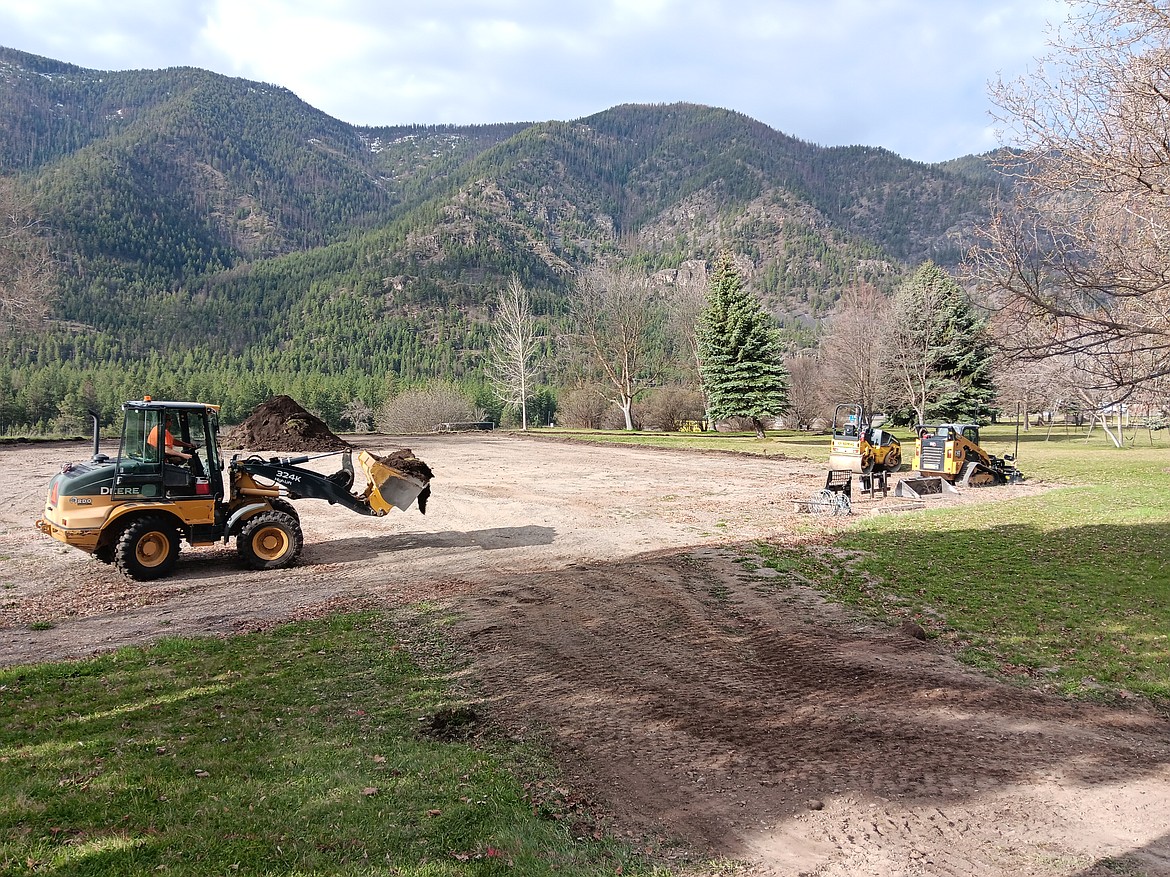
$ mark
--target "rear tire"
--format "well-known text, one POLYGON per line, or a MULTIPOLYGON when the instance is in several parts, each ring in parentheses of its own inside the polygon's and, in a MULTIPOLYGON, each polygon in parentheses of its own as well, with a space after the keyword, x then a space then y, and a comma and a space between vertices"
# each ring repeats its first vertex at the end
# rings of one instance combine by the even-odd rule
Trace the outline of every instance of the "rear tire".
POLYGON ((236 539, 237 551, 250 567, 257 570, 277 569, 291 565, 299 555, 303 547, 303 536, 299 522, 294 516, 282 511, 272 511, 259 514, 245 522, 236 539))
POLYGON ((128 524, 122 532, 113 548, 113 562, 123 574, 135 580, 148 581, 169 575, 173 570, 179 554, 180 542, 177 528, 166 518, 155 516, 137 518, 128 524))

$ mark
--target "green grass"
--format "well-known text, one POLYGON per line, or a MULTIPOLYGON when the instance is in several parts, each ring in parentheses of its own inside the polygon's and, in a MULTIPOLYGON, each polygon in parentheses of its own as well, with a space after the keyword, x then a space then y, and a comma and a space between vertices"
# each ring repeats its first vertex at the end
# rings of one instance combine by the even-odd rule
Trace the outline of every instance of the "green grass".
POLYGON ((214 874, 348 875, 635 874, 651 871, 622 846, 595 838, 585 810, 562 794, 533 750, 516 742, 435 739, 422 733, 445 706, 443 675, 420 670, 396 640, 385 616, 351 613, 224 640, 170 640, 146 650, 130 649, 87 661, 0 670, 0 864, 0 873, 73 875, 214 874), (545 778, 523 783, 526 773, 545 778))
MULTIPOLYGON (((770 565, 794 571, 837 599, 891 620, 909 616, 952 645, 965 660, 990 671, 1044 682, 1070 694, 1113 700, 1139 693, 1163 708, 1170 708, 1170 443, 1165 433, 1138 434, 1138 440, 1122 450, 1114 448, 1100 436, 1054 435, 1047 442, 1043 432, 1021 436, 1019 465, 1029 479, 1052 485, 1054 489, 1032 497, 861 519, 835 543, 833 552, 810 553, 775 547, 764 548, 770 565)), ((983 443, 995 454, 1014 449, 1015 434, 1002 426, 988 430, 983 443)))

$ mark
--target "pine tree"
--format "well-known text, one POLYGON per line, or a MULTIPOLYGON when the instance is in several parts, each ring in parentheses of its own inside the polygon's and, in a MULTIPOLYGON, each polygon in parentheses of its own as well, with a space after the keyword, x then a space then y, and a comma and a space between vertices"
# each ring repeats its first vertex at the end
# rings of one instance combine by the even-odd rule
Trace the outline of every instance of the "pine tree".
POLYGON ((716 265, 710 283, 707 306, 698 319, 697 333, 704 389, 708 402, 708 415, 712 421, 735 417, 750 417, 758 437, 764 436, 762 418, 780 415, 787 407, 787 374, 783 361, 779 330, 773 318, 765 312, 757 298, 743 287, 742 279, 728 256, 724 255, 716 265))
POLYGON ((914 412, 905 411, 895 419, 904 420, 916 418, 921 424, 934 419, 953 422, 986 422, 992 413, 995 394, 991 373, 991 349, 986 332, 986 321, 980 318, 968 296, 954 279, 932 262, 926 261, 899 289, 895 297, 894 316, 891 330, 893 361, 891 371, 896 377, 902 404, 914 412))

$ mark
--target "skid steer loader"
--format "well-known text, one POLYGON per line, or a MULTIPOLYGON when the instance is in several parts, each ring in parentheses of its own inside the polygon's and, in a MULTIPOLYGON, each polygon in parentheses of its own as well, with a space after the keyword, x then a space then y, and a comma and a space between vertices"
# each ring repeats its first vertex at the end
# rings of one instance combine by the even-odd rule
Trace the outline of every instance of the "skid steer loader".
POLYGON ((1009 454, 999 457, 990 454, 980 446, 979 426, 968 423, 946 423, 933 426, 919 425, 916 429, 917 438, 912 468, 925 476, 938 476, 950 484, 965 487, 981 487, 1013 483, 1023 480, 1023 476, 1015 465, 1015 455, 1009 454))
POLYGON ((350 450, 342 451, 341 469, 327 476, 299 465, 313 459, 308 456, 285 458, 233 457, 225 468, 218 451, 218 405, 146 399, 124 403, 123 427, 118 455, 114 460, 99 452, 98 417, 93 415, 93 455, 89 463, 68 463, 52 478, 43 517, 36 521, 37 528, 55 539, 92 554, 135 580, 157 579, 173 572, 182 540, 197 547, 235 539, 238 554, 253 569, 277 569, 293 564, 304 545, 299 516, 289 499, 318 498, 364 515, 383 516, 392 508, 407 509, 415 500, 423 513, 429 492, 430 469, 415 459, 408 473, 362 450, 357 457, 367 483, 361 493, 351 492, 355 474, 350 450), (173 429, 177 436, 173 449, 166 447, 159 437, 173 429))

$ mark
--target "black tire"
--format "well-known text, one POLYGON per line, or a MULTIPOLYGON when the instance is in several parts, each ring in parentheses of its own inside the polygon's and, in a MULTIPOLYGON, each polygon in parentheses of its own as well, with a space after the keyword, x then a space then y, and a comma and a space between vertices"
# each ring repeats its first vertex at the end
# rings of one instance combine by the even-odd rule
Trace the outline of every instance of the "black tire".
POLYGON ((282 498, 273 498, 268 501, 274 510, 287 514, 295 520, 299 522, 299 514, 292 503, 282 498))
POLYGON ((180 551, 180 540, 177 528, 168 518, 157 516, 136 518, 124 528, 113 548, 113 562, 123 574, 135 580, 144 581, 165 577, 173 571, 180 551))
POLYGON ((237 551, 250 567, 257 570, 277 569, 291 565, 299 555, 303 547, 303 535, 297 518, 283 511, 270 511, 256 515, 245 522, 236 538, 237 551))
POLYGON ((884 467, 888 472, 893 472, 898 470, 901 465, 901 458, 900 449, 892 449, 885 458, 884 467))

